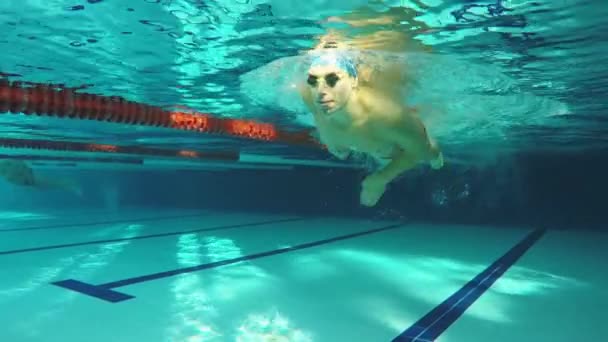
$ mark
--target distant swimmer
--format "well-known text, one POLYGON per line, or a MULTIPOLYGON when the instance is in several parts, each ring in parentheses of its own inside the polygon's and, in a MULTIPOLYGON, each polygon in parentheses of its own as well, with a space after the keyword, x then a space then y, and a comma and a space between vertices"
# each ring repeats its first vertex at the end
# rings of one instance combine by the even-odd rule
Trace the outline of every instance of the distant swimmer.
MULTIPOLYGON (((429 135, 415 108, 408 107, 403 102, 403 86, 408 83, 406 70, 400 70, 401 66, 397 63, 381 66, 370 64, 383 61, 376 59, 357 59, 352 47, 337 40, 337 36, 333 34, 322 38, 320 44, 310 52, 310 61, 303 79, 306 83, 300 85, 300 94, 308 109, 312 112, 321 143, 325 145, 330 153, 340 159, 345 159, 353 151, 369 155, 384 164, 380 169, 370 174, 363 180, 359 203, 366 206, 375 206, 386 190, 388 184, 403 173, 413 168, 419 163, 427 163, 434 169, 440 169, 444 163, 443 155, 439 146, 429 135)), ((378 35, 372 35, 369 44, 364 43, 364 38, 358 37, 358 46, 373 46, 378 35)), ((390 42, 384 41, 382 43, 391 46, 390 42)))
POLYGON ((31 168, 23 160, 13 160, 6 159, 4 160, 0 160, 0 177, 4 178, 6 181, 15 185, 31 187, 41 189, 59 189, 68 191, 76 194, 81 195, 82 191, 78 185, 66 179, 53 179, 36 176, 31 168))
POLYGON ((0 160, 0 175, 7 181, 13 184, 23 186, 35 186, 36 182, 34 176, 33 171, 25 162, 18 160, 0 160))

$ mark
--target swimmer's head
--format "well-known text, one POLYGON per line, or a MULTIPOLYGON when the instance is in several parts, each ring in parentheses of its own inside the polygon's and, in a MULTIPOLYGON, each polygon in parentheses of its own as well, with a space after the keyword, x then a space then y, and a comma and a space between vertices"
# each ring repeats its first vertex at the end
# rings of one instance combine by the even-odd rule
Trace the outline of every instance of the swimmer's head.
POLYGON ((328 114, 337 111, 345 106, 357 84, 357 72, 353 60, 347 56, 345 52, 334 51, 330 52, 324 52, 314 55, 308 70, 307 83, 311 89, 315 105, 323 112, 328 114))
POLYGON ((326 52, 318 53, 313 56, 309 69, 316 67, 321 67, 325 66, 330 67, 335 67, 347 73, 351 77, 357 79, 357 71, 355 67, 355 63, 350 56, 348 56, 347 52, 342 52, 339 50, 335 50, 326 52))

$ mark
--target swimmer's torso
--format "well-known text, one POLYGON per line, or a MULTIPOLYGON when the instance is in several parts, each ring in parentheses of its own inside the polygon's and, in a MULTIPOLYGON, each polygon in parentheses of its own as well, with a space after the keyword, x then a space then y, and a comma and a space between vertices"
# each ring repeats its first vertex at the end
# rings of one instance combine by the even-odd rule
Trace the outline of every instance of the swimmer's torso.
POLYGON ((425 127, 415 113, 406 109, 399 105, 389 101, 385 101, 381 95, 366 92, 361 105, 363 114, 360 119, 349 121, 334 120, 329 116, 319 113, 315 114, 315 119, 321 142, 332 148, 349 150, 368 154, 379 159, 390 159, 398 152, 403 151, 417 155, 423 155, 427 153, 428 143, 425 127), (390 133, 399 134, 401 138, 401 145, 397 144, 393 139, 389 138, 390 133), (396 127, 396 120, 400 121, 400 127, 396 127))
POLYGON ((397 146, 378 137, 364 125, 360 123, 352 123, 347 127, 335 125, 327 120, 319 120, 317 127, 319 131, 321 142, 332 148, 343 149, 365 153, 381 159, 390 158, 396 150, 397 146))

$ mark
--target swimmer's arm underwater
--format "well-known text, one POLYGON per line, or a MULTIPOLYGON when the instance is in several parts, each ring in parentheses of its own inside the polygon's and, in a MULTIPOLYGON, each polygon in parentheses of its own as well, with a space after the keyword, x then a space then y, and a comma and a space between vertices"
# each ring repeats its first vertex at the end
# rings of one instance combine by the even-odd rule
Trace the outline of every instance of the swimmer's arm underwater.
POLYGON ((383 138, 387 139, 398 148, 393 155, 391 161, 385 166, 379 170, 367 176, 362 184, 362 203, 366 205, 374 205, 380 197, 373 194, 381 194, 387 185, 402 174, 413 168, 420 162, 430 162, 434 169, 439 168, 443 166, 443 159, 442 154, 437 145, 427 134, 426 129, 421 121, 409 111, 398 116, 397 120, 391 120, 389 124, 377 129, 376 134, 380 134, 383 138))
POLYGON ((367 176, 361 184, 362 188, 360 200, 361 204, 368 206, 375 206, 385 191, 387 185, 393 180, 403 173, 412 168, 417 164, 417 160, 410 154, 402 150, 395 154, 395 155, 388 164, 381 169, 367 176))
POLYGON ((384 169, 380 170, 382 178, 390 182, 404 172, 416 166, 418 162, 430 163, 432 169, 440 169, 443 165, 443 155, 437 143, 430 137, 424 124, 417 115, 415 109, 408 109, 392 124, 383 132, 388 139, 392 140, 399 149, 391 162, 384 169))
POLYGON ((388 164, 381 169, 369 175, 364 181, 364 185, 368 183, 375 183, 385 186, 403 173, 415 167, 417 163, 417 159, 412 155, 402 150, 396 153, 388 164))

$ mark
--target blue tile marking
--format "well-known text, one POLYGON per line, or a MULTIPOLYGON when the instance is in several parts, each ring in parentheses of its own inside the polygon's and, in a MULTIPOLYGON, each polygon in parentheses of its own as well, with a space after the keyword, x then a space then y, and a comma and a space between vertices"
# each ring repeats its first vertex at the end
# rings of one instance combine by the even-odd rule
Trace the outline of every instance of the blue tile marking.
POLYGON ((75 247, 89 245, 110 243, 133 240, 138 240, 163 237, 186 234, 230 229, 244 227, 249 227, 269 224, 290 222, 306 220, 306 218, 288 218, 290 219, 285 219, 246 223, 220 226, 182 231, 144 235, 126 238, 120 238, 88 241, 82 242, 53 245, 44 246, 10 250, 0 251, 0 256, 4 255, 26 253, 65 248, 75 247))
POLYGON ((190 267, 178 269, 136 277, 121 280, 98 285, 94 285, 71 279, 50 283, 58 286, 104 300, 113 303, 121 302, 136 297, 111 290, 114 288, 121 287, 177 275, 228 265, 274 255, 290 252, 348 239, 395 229, 404 227, 401 223, 364 231, 331 238, 263 252, 248 255, 190 267))
POLYGON ((184 215, 166 216, 157 217, 137 218, 130 218, 111 220, 91 222, 80 223, 64 224, 59 224, 42 226, 38 226, 18 228, 14 228, 0 229, 0 233, 4 232, 25 231, 38 230, 55 229, 72 228, 79 227, 92 226, 106 224, 110 224, 130 222, 134 222, 155 221, 175 219, 198 217, 208 215, 208 213, 199 213, 197 214, 184 215))
POLYGON ((62 281, 54 282, 53 284, 78 292, 94 297, 101 298, 109 302, 114 303, 123 301, 134 298, 134 296, 117 292, 103 286, 98 286, 85 283, 75 280, 70 279, 62 281))
POLYGON ((431 342, 435 340, 452 324, 486 291, 529 249, 544 235, 546 229, 539 229, 532 232, 482 272, 466 284, 459 290, 444 301, 407 329, 401 334, 392 340, 392 342, 431 342))

